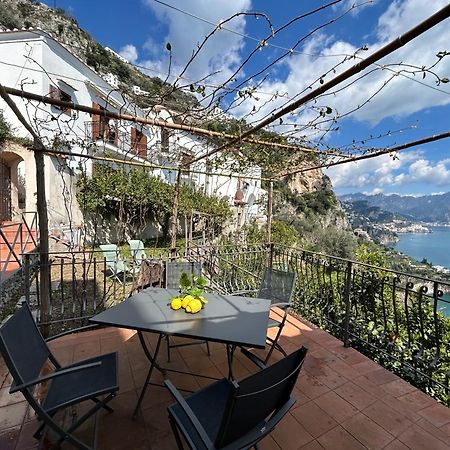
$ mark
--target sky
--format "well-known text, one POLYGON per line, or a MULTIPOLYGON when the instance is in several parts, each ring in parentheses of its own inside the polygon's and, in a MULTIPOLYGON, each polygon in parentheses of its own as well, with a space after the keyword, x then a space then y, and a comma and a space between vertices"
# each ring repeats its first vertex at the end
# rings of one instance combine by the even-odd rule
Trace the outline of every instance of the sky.
MULTIPOLYGON (((132 63, 146 68, 148 74, 165 78, 169 67, 169 53, 165 45, 170 42, 172 58, 170 68, 172 75, 180 74, 195 50, 220 22, 239 12, 262 13, 257 15, 239 15, 215 32, 183 75, 188 82, 207 77, 207 83, 217 85, 232 77, 236 78, 234 84, 244 83, 243 88, 258 85, 252 98, 231 110, 236 117, 241 117, 253 110, 252 120, 256 122, 307 88, 314 79, 316 88, 322 74, 327 82, 341 71, 352 66, 357 60, 342 57, 364 47, 358 54, 365 57, 427 18, 449 2, 442 0, 425 1, 421 0, 343 0, 314 14, 298 20, 271 38, 271 26, 275 29, 311 10, 332 2, 324 0, 307 0, 294 2, 290 0, 165 0, 166 6, 154 0, 114 0, 95 2, 84 0, 48 0, 45 4, 64 8, 100 43, 115 50, 132 63), (300 44, 289 55, 257 77, 252 76, 301 40, 300 44), (248 62, 246 57, 259 45, 259 49, 248 62), (232 74, 245 62, 237 77, 232 74), (336 70, 327 74, 338 63, 336 70), (267 45, 260 45, 266 39, 267 45)), ((438 78, 431 73, 392 77, 392 72, 385 70, 367 71, 363 79, 347 86, 337 94, 323 97, 313 106, 317 109, 332 108, 333 114, 354 111, 338 121, 334 131, 323 136, 322 141, 333 147, 351 145, 353 141, 380 148, 393 146, 449 131, 450 103, 450 83, 437 83, 438 78), (369 102, 366 101, 381 88, 369 102)), ((338 195, 353 192, 420 195, 450 191, 450 156, 447 151, 450 141, 445 139, 396 153, 395 158, 389 155, 325 169, 338 195)), ((379 62, 384 65, 402 63, 420 67, 435 64, 439 52, 450 51, 450 18, 379 62)), ((304 108, 285 118, 285 122, 299 126, 312 118, 313 110, 304 108)), ((432 70, 440 78, 450 78, 450 55, 441 59, 432 70)), ((319 135, 309 134, 311 139, 319 139, 319 135)), ((234 100, 229 95, 225 101, 229 103, 234 100)), ((284 125, 277 123, 277 129, 282 130, 284 125)))

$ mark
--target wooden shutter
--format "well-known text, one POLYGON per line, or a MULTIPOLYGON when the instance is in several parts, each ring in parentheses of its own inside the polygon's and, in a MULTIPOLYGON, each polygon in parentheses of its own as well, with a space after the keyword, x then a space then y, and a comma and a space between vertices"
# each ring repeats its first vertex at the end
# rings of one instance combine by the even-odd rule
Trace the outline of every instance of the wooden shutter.
POLYGON ((135 127, 131 127, 131 151, 136 154, 137 152, 137 130, 135 127))
MULTIPOLYGON (((91 129, 92 131, 92 140, 96 140, 99 139, 100 135, 100 116, 96 114, 93 114, 92 117, 91 129)), ((92 102, 92 107, 100 110, 100 105, 94 102, 92 102)))
POLYGON ((145 158, 147 157, 147 137, 145 134, 141 133, 140 139, 138 152, 139 156, 141 156, 145 158))

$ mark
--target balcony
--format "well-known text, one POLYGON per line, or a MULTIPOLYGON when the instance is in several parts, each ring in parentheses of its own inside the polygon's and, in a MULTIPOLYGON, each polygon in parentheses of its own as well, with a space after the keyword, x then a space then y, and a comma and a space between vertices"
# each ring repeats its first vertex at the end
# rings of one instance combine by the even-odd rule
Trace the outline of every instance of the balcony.
MULTIPOLYGON (((446 449, 450 440, 450 409, 417 388, 411 382, 444 400, 448 392, 448 379, 445 374, 446 361, 443 349, 447 344, 444 329, 447 320, 438 310, 446 284, 435 280, 430 294, 424 288, 432 280, 423 280, 354 262, 298 250, 276 247, 269 249, 257 246, 221 247, 191 245, 185 258, 201 261, 213 289, 223 291, 256 287, 262 267, 269 261, 276 267, 297 271, 297 290, 295 298, 295 311, 289 317, 280 341, 288 353, 304 345, 310 349, 294 391, 297 403, 272 433, 259 444, 262 449, 420 449, 446 449), (391 341, 390 326, 397 332, 399 337, 391 341), (401 336, 405 341, 400 351, 396 345, 401 336), (392 371, 405 374, 410 382, 401 378, 392 371), (330 333, 303 318, 308 317, 330 333), (426 313, 429 303, 436 312, 426 313), (419 334, 426 327, 428 334, 419 334)), ((112 403, 115 413, 100 415, 99 449, 176 448, 165 410, 173 401, 165 389, 150 386, 140 417, 134 421, 131 417, 149 365, 134 331, 110 328, 68 335, 49 343, 57 358, 66 364, 105 352, 119 351, 120 391, 112 403)), ((93 313, 127 297, 134 280, 132 276, 124 285, 104 277, 102 256, 94 252, 52 254, 49 280, 53 285, 48 324, 39 320, 39 298, 32 285, 27 287, 28 301, 38 309, 38 323, 49 326, 51 335, 83 324, 93 313)), ((37 427, 36 420, 19 394, 8 396, 8 387, 11 382, 6 370, 0 362, 0 448, 25 449, 38 448, 31 436, 37 427)), ((227 376, 227 357, 223 345, 211 343, 211 357, 207 356, 203 345, 173 349, 171 367, 218 377, 227 376)), ((205 379, 171 373, 170 378, 180 388, 195 390, 205 386, 205 379)), ((233 368, 238 379, 252 373, 254 366, 237 351, 233 368)), ((162 249, 147 249, 147 254, 157 261, 168 258, 168 252, 162 249)), ((89 421, 80 433, 86 441, 93 429, 89 421)), ((156 335, 146 334, 149 346, 156 344, 156 335)), ((281 356, 274 352, 274 361, 281 356)), ((165 352, 160 357, 165 363, 165 352)))

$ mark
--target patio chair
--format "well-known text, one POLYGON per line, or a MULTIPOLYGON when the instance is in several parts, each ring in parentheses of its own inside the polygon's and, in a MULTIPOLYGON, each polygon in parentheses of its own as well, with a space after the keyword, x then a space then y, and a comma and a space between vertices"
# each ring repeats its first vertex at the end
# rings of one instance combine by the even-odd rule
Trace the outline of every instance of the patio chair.
POLYGON ((110 270, 111 274, 109 278, 116 278, 121 285, 125 280, 127 273, 134 275, 139 271, 139 267, 128 267, 121 257, 118 248, 116 244, 104 244, 100 245, 107 268, 110 270))
POLYGON ((271 307, 278 307, 283 311, 283 315, 279 320, 270 318, 268 324, 268 328, 278 328, 277 332, 274 338, 266 337, 271 345, 268 353, 264 361, 266 364, 275 349, 276 349, 286 356, 286 353, 278 342, 288 315, 288 311, 290 306, 295 287, 296 277, 295 273, 266 268, 264 274, 263 278, 258 291, 239 291, 233 292, 233 295, 237 295, 251 293, 257 293, 257 298, 271 299, 271 307))
MULTIPOLYGON (((165 287, 168 289, 179 289, 179 281, 183 271, 189 275, 195 274, 201 277, 202 272, 202 267, 200 262, 194 262, 184 261, 180 262, 172 261, 167 261, 165 269, 165 287)), ((206 341, 200 341, 176 344, 170 344, 170 336, 166 336, 167 348, 167 358, 170 363, 170 350, 171 348, 187 346, 191 345, 204 344, 206 345, 208 356, 210 356, 210 352, 209 343, 206 341)))
POLYGON ((144 243, 140 240, 128 240, 128 242, 133 260, 134 264, 138 266, 140 266, 142 262, 142 261, 147 259, 147 256, 144 249, 144 243))
POLYGON ((25 302, 21 307, 0 329, 0 350, 13 379, 13 383, 10 390, 11 394, 20 391, 43 423, 33 436, 38 439, 44 430, 52 430, 59 438, 52 448, 57 448, 65 441, 82 450, 93 449, 72 434, 84 422, 103 408, 110 412, 114 411, 107 404, 116 394, 118 390, 117 365, 117 353, 111 353, 91 358, 63 367, 57 361, 40 333, 31 313, 29 306, 25 302), (87 400, 92 401, 93 405, 90 409, 84 410, 81 417, 66 428, 56 420, 55 415, 69 406, 76 405, 87 400), (44 399, 38 399, 35 388, 39 385, 50 380, 44 399), (42 375, 43 369, 47 367, 49 361, 54 367, 54 372, 42 375), (102 400, 99 396, 105 396, 102 400))
POLYGON ((248 355, 263 369, 239 382, 226 379, 222 379, 191 395, 184 399, 179 392, 169 380, 165 380, 165 384, 175 398, 176 403, 168 407, 169 418, 179 450, 183 448, 180 431, 191 449, 229 449, 257 449, 257 443, 270 433, 288 412, 296 401, 291 395, 307 352, 307 348, 303 347, 269 367, 253 355, 248 355))

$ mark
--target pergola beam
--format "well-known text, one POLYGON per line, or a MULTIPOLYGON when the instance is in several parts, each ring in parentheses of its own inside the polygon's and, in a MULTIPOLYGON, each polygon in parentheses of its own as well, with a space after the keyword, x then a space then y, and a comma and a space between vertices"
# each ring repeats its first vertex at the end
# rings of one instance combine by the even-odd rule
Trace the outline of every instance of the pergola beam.
POLYGON ((335 152, 331 150, 318 150, 310 147, 291 144, 277 143, 268 141, 242 137, 243 135, 238 138, 234 135, 226 133, 209 130, 189 125, 173 123, 161 120, 110 111, 103 109, 102 110, 88 106, 56 99, 22 90, 4 86, 4 89, 9 95, 21 97, 26 99, 56 106, 63 108, 68 108, 75 110, 118 120, 124 120, 144 125, 148 125, 188 132, 196 135, 233 140, 237 139, 241 142, 278 148, 321 155, 329 155, 334 156, 349 157, 349 155, 339 152, 335 152))

